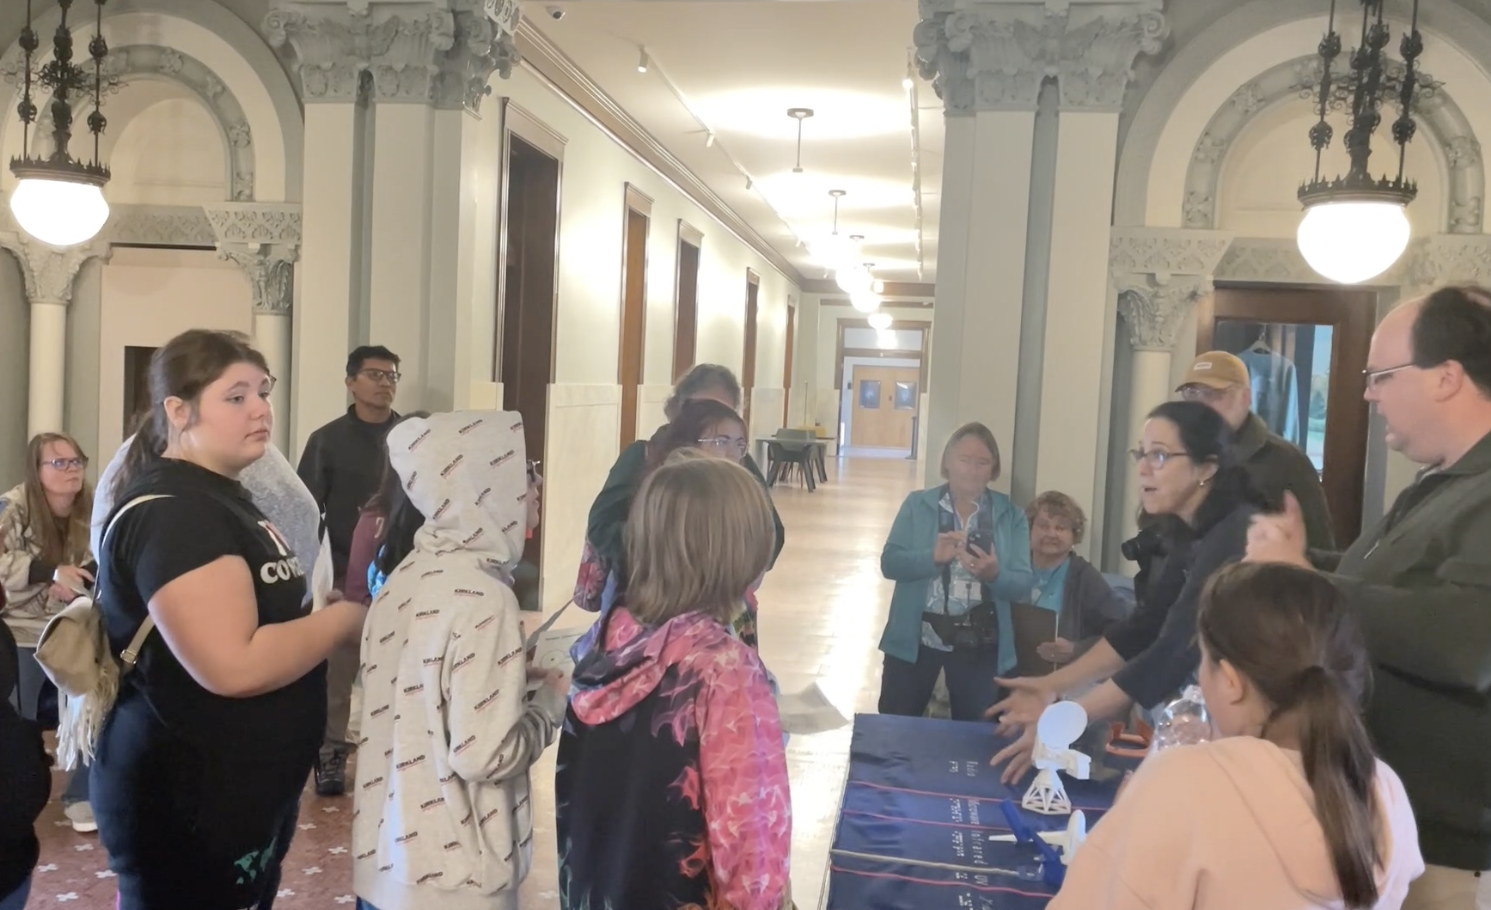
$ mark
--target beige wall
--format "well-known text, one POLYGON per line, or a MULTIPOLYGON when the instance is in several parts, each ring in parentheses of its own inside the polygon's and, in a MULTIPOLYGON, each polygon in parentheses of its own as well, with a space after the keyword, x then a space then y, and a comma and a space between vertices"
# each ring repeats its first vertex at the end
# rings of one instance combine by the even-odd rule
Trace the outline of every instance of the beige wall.
POLYGON ((249 286, 237 265, 219 260, 214 252, 116 248, 109 263, 101 268, 99 287, 100 331, 101 338, 95 380, 98 391, 97 445, 101 453, 112 455, 124 437, 123 390, 124 353, 127 346, 158 347, 180 332, 195 328, 252 331, 252 309, 249 286))

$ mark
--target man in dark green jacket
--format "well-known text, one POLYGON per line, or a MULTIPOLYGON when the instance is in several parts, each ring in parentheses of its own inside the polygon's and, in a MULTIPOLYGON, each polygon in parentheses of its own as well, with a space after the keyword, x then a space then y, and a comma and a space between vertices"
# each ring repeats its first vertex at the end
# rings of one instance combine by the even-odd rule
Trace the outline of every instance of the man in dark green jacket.
POLYGON ((1363 628, 1376 671, 1366 720, 1380 757, 1400 775, 1416 816, 1426 872, 1412 887, 1404 908, 1432 907, 1454 910, 1491 906, 1491 850, 1491 576, 1491 291, 1448 287, 1398 308, 1383 321, 1373 338, 1368 361, 1366 394, 1387 425, 1387 445, 1426 467, 1384 518, 1342 555, 1307 553, 1299 508, 1291 501, 1283 514, 1258 518, 1250 534, 1248 559, 1309 565, 1311 558, 1346 593, 1363 628))
POLYGON ((1311 549, 1329 550, 1335 548, 1335 534, 1320 475, 1306 454, 1293 444, 1270 431, 1264 422, 1252 409, 1252 386, 1248 367, 1235 355, 1220 350, 1198 355, 1178 390, 1185 399, 1206 404, 1221 415, 1235 434, 1233 449, 1239 463, 1243 464, 1258 491, 1272 508, 1282 508, 1285 492, 1292 493, 1301 506, 1311 549))

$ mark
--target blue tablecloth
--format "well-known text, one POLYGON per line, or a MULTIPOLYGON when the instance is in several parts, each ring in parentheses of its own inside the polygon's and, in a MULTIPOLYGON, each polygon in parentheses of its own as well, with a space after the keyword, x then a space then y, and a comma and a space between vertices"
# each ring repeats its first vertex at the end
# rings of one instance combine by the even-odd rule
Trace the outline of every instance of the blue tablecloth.
MULTIPOLYGON (((1000 770, 987 764, 1002 745, 989 724, 860 714, 855 720, 849 770, 830 863, 826 910, 1041 910, 1055 892, 1042 882, 1037 854, 1032 847, 988 841, 988 836, 1010 833, 1000 803, 1006 800, 1020 801, 1030 781, 1030 775, 1013 787, 999 783, 1000 770)), ((1062 775, 1074 807, 1085 811, 1089 827, 1110 807, 1119 781, 1078 781, 1062 775)), ((1069 817, 1022 812, 1022 816, 1037 830, 1064 829, 1069 817)))

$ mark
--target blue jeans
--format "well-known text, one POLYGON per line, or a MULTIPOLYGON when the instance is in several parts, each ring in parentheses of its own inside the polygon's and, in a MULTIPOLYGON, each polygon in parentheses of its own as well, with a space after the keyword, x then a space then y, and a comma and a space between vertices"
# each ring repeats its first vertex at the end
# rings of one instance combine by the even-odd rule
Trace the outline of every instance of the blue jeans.
POLYGON ((28 876, 19 887, 8 895, 0 898, 0 910, 24 910, 31 888, 31 878, 28 876))
POLYGON ((999 687, 993 682, 998 674, 998 646, 969 650, 942 651, 923 645, 919 647, 918 658, 914 664, 886 655, 878 711, 883 715, 920 716, 925 713, 935 688, 939 672, 944 673, 950 698, 952 720, 977 721, 1000 699, 999 687))
MULTIPOLYGON (((36 721, 43 688, 51 685, 42 668, 35 658, 35 646, 20 646, 18 650, 18 677, 16 689, 10 699, 20 716, 36 721)), ((89 775, 85 765, 70 772, 66 787, 61 796, 63 806, 89 801, 89 775)))

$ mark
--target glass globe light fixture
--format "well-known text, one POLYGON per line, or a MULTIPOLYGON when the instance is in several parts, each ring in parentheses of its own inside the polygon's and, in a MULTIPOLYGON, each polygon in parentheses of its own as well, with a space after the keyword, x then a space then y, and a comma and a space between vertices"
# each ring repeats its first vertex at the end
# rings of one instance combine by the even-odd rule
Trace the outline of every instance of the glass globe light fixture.
POLYGON ((1326 278, 1342 284, 1355 284, 1373 279, 1387 271, 1402 256, 1410 241, 1411 227, 1402 203, 1383 200, 1328 202, 1317 204, 1307 210, 1298 228, 1297 241, 1301 253, 1310 267, 1326 278))
POLYGON ((850 238, 836 232, 811 243, 810 252, 814 259, 825 268, 837 270, 843 268, 858 257, 858 245, 850 238))
POLYGON ((893 323, 893 319, 891 315, 882 311, 878 311, 870 314, 868 320, 870 326, 877 330, 886 330, 890 328, 893 323))
POLYGON ((1432 97, 1440 85, 1420 75, 1416 63, 1423 50, 1423 39, 1417 28, 1418 0, 1413 0, 1412 23, 1400 44, 1401 67, 1389 61, 1386 51, 1390 36, 1384 17, 1384 0, 1362 0, 1362 45, 1351 52, 1348 73, 1334 74, 1332 69, 1343 45, 1334 23, 1335 5, 1332 1, 1328 31, 1318 47, 1321 77, 1315 99, 1319 117, 1308 133, 1316 156, 1314 176, 1297 191, 1305 212, 1297 231, 1298 249, 1310 267, 1329 280, 1344 284, 1361 283, 1383 274, 1399 260, 1409 244, 1411 228, 1405 209, 1416 197, 1417 185, 1405 177, 1406 149, 1416 132, 1413 108, 1421 97, 1432 97), (1400 111, 1390 130, 1398 151, 1397 177, 1374 178, 1368 170, 1371 140, 1382 119, 1379 108, 1394 102, 1400 111), (1353 116, 1343 141, 1351 163, 1347 174, 1329 180, 1321 175, 1323 154, 1335 134, 1327 114, 1344 106, 1353 116))
POLYGON ((850 293, 850 301, 853 308, 862 313, 874 313, 879 307, 882 301, 880 297, 866 290, 850 293))
POLYGON ((104 81, 103 64, 110 50, 102 34, 102 9, 107 0, 96 0, 96 32, 88 46, 90 63, 74 63, 73 36, 67 19, 74 0, 60 0, 61 21, 53 37, 53 59, 39 68, 35 59, 41 43, 31 20, 31 5, 27 3, 27 19, 18 42, 24 54, 17 77, 23 88, 22 99, 16 110, 22 123, 21 156, 11 161, 11 169, 18 181, 8 203, 20 228, 40 241, 60 248, 91 241, 108 221, 110 211, 102 191, 112 175, 100 159, 100 137, 108 124, 100 109, 104 81), (31 129, 38 119, 37 95, 44 90, 50 93, 53 149, 47 157, 31 155, 31 129), (85 120, 93 138, 93 159, 86 162, 70 154, 75 102, 91 101, 93 110, 85 120))

